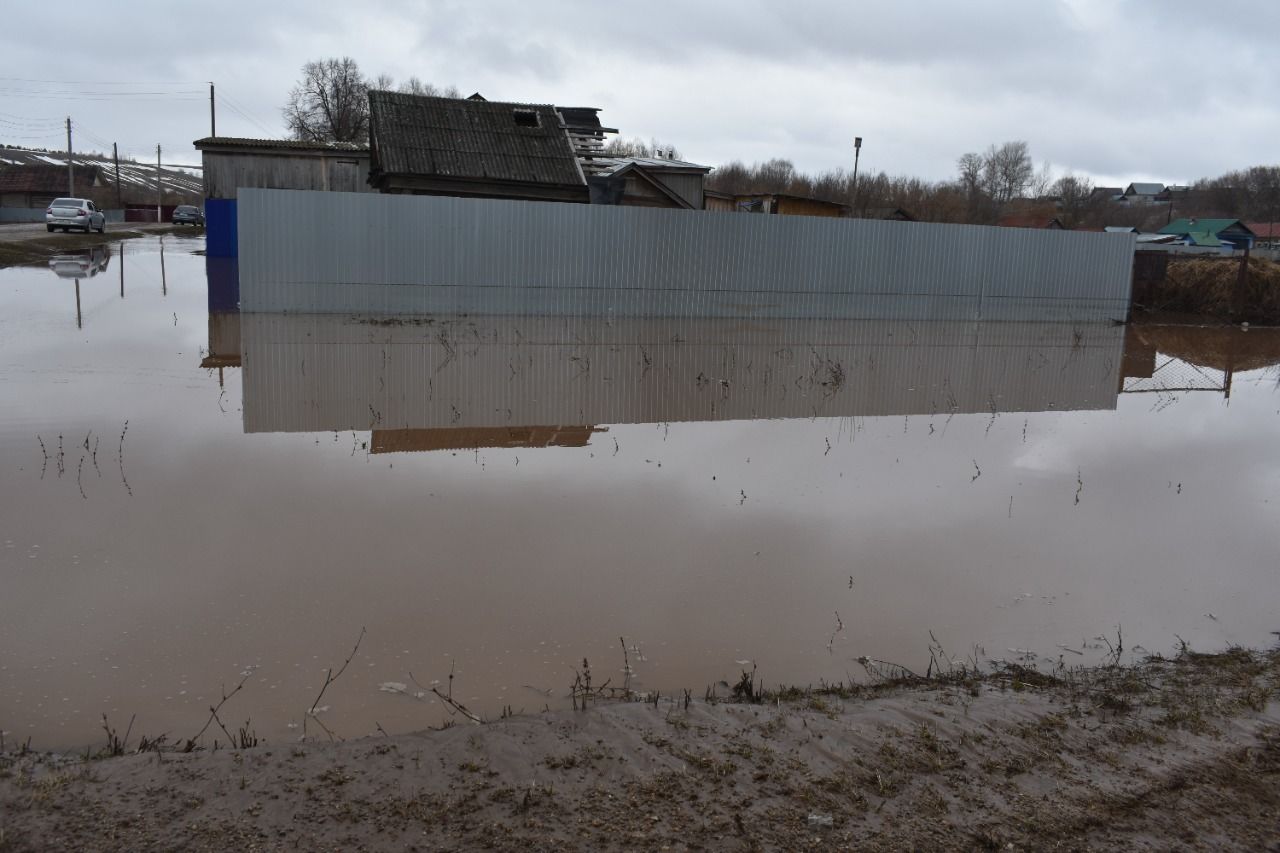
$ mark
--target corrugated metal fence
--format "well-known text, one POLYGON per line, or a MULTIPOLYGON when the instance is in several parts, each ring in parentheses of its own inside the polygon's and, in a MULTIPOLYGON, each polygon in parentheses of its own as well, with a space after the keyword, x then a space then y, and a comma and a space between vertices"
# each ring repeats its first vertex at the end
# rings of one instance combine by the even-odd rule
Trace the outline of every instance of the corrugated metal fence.
POLYGON ((917 223, 737 214, 733 215, 521 201, 244 189, 239 192, 238 224, 242 311, 256 312, 433 314, 460 313, 620 316, 1103 321, 1127 316, 1134 248, 1133 235, 1063 232, 917 223))

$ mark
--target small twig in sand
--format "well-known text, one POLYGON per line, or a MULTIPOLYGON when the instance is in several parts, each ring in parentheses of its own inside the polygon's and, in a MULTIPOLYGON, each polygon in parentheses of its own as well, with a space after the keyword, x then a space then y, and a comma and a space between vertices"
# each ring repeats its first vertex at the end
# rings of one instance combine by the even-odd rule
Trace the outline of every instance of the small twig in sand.
MULTIPOLYGON (((356 654, 366 632, 366 628, 362 626, 361 631, 351 653, 335 674, 331 666, 326 673, 326 678, 315 700, 304 716, 303 729, 304 739, 306 734, 307 719, 315 716, 316 708, 328 687, 341 676, 356 654)), ((320 724, 327 733, 328 729, 324 725, 320 724)), ((330 731, 329 736, 332 741, 333 736, 330 731)))
POLYGON ((629 662, 628 652, 624 637, 619 637, 622 647, 624 655, 624 689, 630 691, 630 682, 632 674, 632 669, 629 662))
POLYGON ((188 739, 181 751, 190 753, 196 749, 196 743, 203 735, 210 725, 216 721, 220 727, 228 734, 228 739, 232 738, 218 717, 218 711, 234 696, 241 690, 253 672, 252 667, 244 672, 240 681, 230 693, 224 691, 221 701, 215 706, 210 706, 210 717, 200 731, 193 737, 188 739))
POLYGON ((475 724, 480 724, 484 721, 478 716, 452 697, 452 686, 456 661, 453 661, 448 678, 448 693, 442 693, 435 685, 425 686, 418 682, 410 671, 409 676, 410 680, 421 689, 432 693, 450 708, 450 714, 459 713, 475 724))

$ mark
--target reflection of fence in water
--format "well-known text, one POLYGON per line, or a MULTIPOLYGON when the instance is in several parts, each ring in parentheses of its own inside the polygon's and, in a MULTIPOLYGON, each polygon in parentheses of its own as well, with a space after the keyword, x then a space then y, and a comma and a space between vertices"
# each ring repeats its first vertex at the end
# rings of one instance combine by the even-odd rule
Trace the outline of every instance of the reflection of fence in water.
POLYGON ((1210 391, 1230 394, 1231 372, 1197 365, 1162 353, 1157 355, 1154 369, 1149 377, 1125 377, 1121 393, 1142 393, 1169 394, 1177 392, 1210 391))
POLYGON ((1042 323, 925 323, 798 320, 771 322, 713 320, 468 317, 457 320, 346 318, 335 315, 241 314, 244 431, 463 429, 752 419, 951 414, 1115 408, 1124 328, 1097 324, 1080 327, 1042 323))

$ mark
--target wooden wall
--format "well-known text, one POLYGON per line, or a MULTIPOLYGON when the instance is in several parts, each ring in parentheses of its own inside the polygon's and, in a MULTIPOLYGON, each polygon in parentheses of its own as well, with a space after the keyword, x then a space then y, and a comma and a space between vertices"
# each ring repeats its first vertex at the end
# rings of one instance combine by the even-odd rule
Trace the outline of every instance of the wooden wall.
POLYGON ((370 164, 369 154, 361 152, 328 153, 284 151, 264 153, 226 152, 215 150, 205 150, 203 156, 206 198, 235 199, 239 188, 290 189, 347 192, 373 192, 367 181, 370 164))

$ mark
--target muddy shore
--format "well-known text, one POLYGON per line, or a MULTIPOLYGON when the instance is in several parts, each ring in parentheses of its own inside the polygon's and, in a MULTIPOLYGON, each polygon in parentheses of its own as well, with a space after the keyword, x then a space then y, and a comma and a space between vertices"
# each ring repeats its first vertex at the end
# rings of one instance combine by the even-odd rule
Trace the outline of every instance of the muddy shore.
POLYGON ((127 224, 111 223, 103 234, 87 233, 70 233, 50 234, 41 227, 36 229, 0 229, 0 269, 9 267, 42 264, 57 255, 142 237, 176 234, 191 236, 203 236, 204 228, 193 228, 181 226, 131 223, 127 224))
POLYGON ((1012 665, 981 675, 959 670, 929 679, 903 678, 872 686, 737 691, 737 698, 590 703, 586 710, 517 716, 475 726, 459 715, 457 725, 418 734, 337 742, 271 743, 245 749, 136 752, 137 744, 87 757, 7 750, 0 759, 0 850, 396 850, 977 849, 1275 850, 1280 842, 1280 651, 1231 650, 1218 654, 1184 653, 1137 664, 1042 673, 1012 665))

